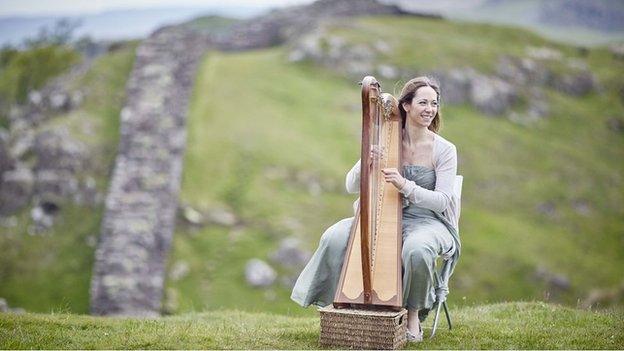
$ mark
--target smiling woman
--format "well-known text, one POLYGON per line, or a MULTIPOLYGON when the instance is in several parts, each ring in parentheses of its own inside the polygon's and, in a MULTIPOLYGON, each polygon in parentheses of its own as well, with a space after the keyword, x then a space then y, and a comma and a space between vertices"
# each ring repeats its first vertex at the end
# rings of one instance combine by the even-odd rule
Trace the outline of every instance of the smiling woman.
MULTIPOLYGON (((402 156, 401 172, 395 168, 382 169, 386 182, 393 184, 403 196, 401 258, 403 269, 403 307, 408 308, 408 341, 422 341, 422 329, 420 325, 436 300, 436 292, 433 285, 436 258, 441 255, 446 261, 441 279, 446 283, 458 260, 461 246, 458 231, 455 185, 457 170, 457 155, 455 146, 437 134, 441 126, 440 103, 440 89, 437 83, 426 77, 419 77, 411 80, 403 87, 399 101, 403 137, 401 150, 402 156)), ((354 217, 339 221, 324 232, 321 238, 319 247, 300 275, 293 289, 291 298, 305 308, 311 304, 321 306, 329 305, 333 300, 340 275, 350 231, 354 217)), ((347 175, 346 186, 349 193, 359 193, 361 164, 359 160, 347 175)), ((384 157, 384 150, 375 150, 375 157, 384 157)), ((448 287, 443 283, 442 288, 448 291, 448 287)))

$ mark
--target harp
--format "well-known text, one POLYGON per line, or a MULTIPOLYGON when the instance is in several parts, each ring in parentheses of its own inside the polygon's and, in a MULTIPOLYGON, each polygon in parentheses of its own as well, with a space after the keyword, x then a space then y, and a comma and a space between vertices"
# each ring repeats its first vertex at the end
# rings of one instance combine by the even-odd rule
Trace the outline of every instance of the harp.
POLYGON ((401 124, 397 100, 390 94, 382 93, 380 85, 374 77, 366 76, 362 82, 362 128, 360 200, 352 226, 339 281, 334 299, 334 307, 339 308, 351 307, 382 308, 397 310, 402 309, 402 275, 401 256, 402 234, 401 228, 402 200, 399 191, 391 184, 385 182, 381 169, 388 167, 401 168, 401 124), (385 157, 381 159, 370 157, 372 146, 385 147, 385 157))

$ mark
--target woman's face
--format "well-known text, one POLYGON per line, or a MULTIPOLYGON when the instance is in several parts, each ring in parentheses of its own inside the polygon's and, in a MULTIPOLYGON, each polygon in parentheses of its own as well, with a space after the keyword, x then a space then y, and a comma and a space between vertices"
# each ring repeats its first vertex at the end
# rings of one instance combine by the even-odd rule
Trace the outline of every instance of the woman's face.
POLYGON ((407 117, 412 125, 426 127, 430 125, 437 113, 439 108, 437 98, 437 94, 435 90, 427 85, 422 87, 418 88, 412 101, 411 104, 404 104, 403 106, 406 112, 407 117))

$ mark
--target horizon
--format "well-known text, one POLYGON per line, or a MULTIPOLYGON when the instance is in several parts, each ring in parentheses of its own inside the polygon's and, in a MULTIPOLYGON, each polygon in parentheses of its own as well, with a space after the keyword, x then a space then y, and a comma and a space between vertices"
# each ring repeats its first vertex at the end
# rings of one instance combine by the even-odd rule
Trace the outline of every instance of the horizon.
POLYGON ((113 12, 120 12, 140 10, 187 9, 212 9, 227 8, 232 9, 239 8, 252 8, 265 9, 310 3, 315 0, 263 0, 259 1, 249 0, 239 0, 231 1, 226 4, 217 0, 185 0, 181 1, 169 0, 139 0, 123 1, 115 0, 106 2, 82 0, 56 0, 54 8, 50 8, 50 2, 44 3, 34 0, 19 1, 15 0, 0 1, 0 18, 30 18, 53 17, 74 17, 98 15, 113 12))

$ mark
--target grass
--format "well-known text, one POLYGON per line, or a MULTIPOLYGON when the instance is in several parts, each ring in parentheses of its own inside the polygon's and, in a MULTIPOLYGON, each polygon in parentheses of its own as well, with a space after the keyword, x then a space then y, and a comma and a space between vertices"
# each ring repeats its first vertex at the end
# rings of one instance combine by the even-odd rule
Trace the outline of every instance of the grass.
MULTIPOLYGON (((252 313, 234 310, 216 311, 185 314, 155 319, 111 318, 64 314, 0 314, 0 348, 5 349, 247 349, 319 349, 319 317, 298 317, 261 313, 252 313)), ((408 344, 407 349, 616 349, 624 347, 623 315, 615 313, 598 313, 538 302, 516 302, 457 308, 451 308, 450 312, 454 325, 452 330, 448 330, 444 324, 440 324, 436 337, 417 344, 408 344)), ((431 317, 425 324, 425 333, 430 332, 431 317)))
POLYGON ((189 118, 189 131, 181 200, 203 211, 225 206, 236 213, 246 225, 236 229, 212 227, 190 233, 182 227, 176 231, 172 261, 184 260, 190 263, 192 272, 187 279, 170 284, 170 289, 181 291, 182 311, 195 307, 216 307, 243 308, 258 311, 267 308, 263 296, 268 296, 272 311, 286 312, 292 309, 286 289, 278 286, 276 290, 264 291, 247 287, 243 278, 244 264, 252 257, 267 257, 277 240, 291 233, 287 223, 297 222, 306 231, 296 234, 307 242, 318 240, 306 234, 320 233, 334 215, 349 216, 351 199, 341 194, 343 165, 355 161, 356 127, 350 123, 344 101, 355 100, 357 91, 349 90, 344 81, 326 75, 319 81, 310 78, 317 73, 294 66, 279 66, 272 64, 281 57, 281 51, 267 51, 241 55, 209 54, 200 70, 189 118), (311 196, 303 176, 321 184, 324 190, 317 196, 311 196))

